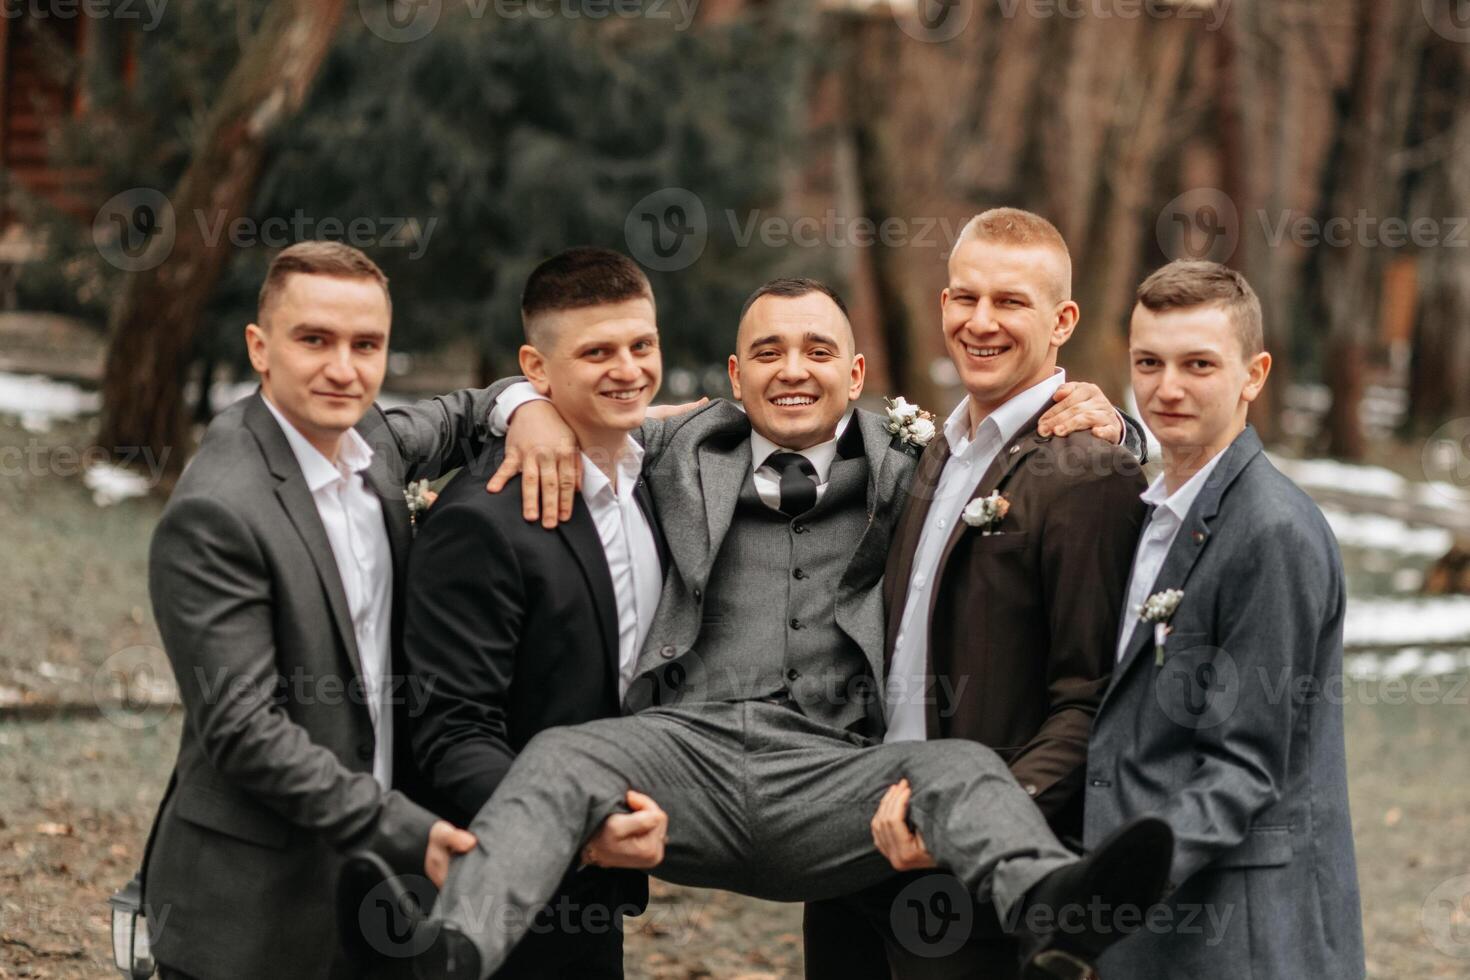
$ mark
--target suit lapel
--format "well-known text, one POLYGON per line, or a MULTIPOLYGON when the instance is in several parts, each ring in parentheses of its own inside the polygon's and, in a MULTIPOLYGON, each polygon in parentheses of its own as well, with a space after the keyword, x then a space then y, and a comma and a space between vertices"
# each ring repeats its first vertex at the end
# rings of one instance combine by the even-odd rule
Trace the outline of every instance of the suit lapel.
POLYGON ((725 445, 723 440, 708 440, 700 444, 698 449, 699 471, 708 537, 708 548, 698 565, 696 575, 701 580, 705 579, 732 523, 742 486, 752 470, 752 455, 749 437, 740 439, 732 446, 725 445))
POLYGON ((275 492, 288 518, 305 544, 325 593, 334 624, 343 643, 352 669, 360 681, 362 674, 360 658, 347 600, 338 567, 313 497, 305 482, 298 462, 276 420, 257 391, 245 411, 245 424, 255 436, 270 470, 278 481, 275 492))
POLYGON ((618 644, 619 630, 616 597, 603 545, 587 505, 579 492, 575 498, 572 519, 558 524, 557 530, 578 563, 593 597, 603 638, 604 660, 616 679, 620 669, 618 644))
POLYGON ((654 506, 653 499, 644 479, 640 477, 634 492, 635 500, 648 524, 653 537, 660 565, 661 577, 666 577, 671 558, 667 539, 663 532, 654 506))
MULTIPOLYGON (((1203 553, 1211 535, 1210 524, 1218 514, 1224 494, 1250 461, 1262 451, 1262 445, 1253 427, 1248 425, 1225 452, 1224 456, 1209 476, 1176 535, 1158 575, 1146 594, 1151 595, 1167 589, 1183 589, 1190 575, 1203 553)), ((1137 611, 1124 609, 1123 622, 1132 623, 1132 632, 1115 674, 1121 677, 1139 657, 1139 653, 1152 642, 1152 627, 1139 619, 1137 611)))

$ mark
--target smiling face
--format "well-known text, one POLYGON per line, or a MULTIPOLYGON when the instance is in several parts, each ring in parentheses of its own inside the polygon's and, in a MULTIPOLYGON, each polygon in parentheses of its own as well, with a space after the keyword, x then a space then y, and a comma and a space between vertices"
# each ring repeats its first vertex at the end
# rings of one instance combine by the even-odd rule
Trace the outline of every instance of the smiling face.
POLYGON ((1058 348, 1069 338, 1078 320, 1078 306, 1068 298, 1070 274, 1065 256, 1047 245, 1016 246, 980 238, 962 238, 949 261, 949 284, 941 295, 942 326, 947 350, 972 401, 972 423, 977 421, 1016 395, 1053 374, 1058 348))
POLYGON ((654 304, 647 296, 623 301, 540 313, 534 334, 542 346, 524 345, 519 354, 525 375, 541 394, 548 396, 584 448, 616 448, 629 432, 639 427, 661 383, 662 365, 654 304))
POLYGON ((329 459, 334 459, 341 434, 359 422, 378 395, 386 370, 391 313, 385 289, 373 279, 292 273, 261 316, 263 323, 246 326, 246 339, 251 364, 260 376, 262 391, 293 426, 329 459))
POLYGON ((728 368, 734 397, 742 402, 753 429, 777 445, 790 450, 806 449, 832 439, 850 403, 861 395, 865 370, 864 356, 854 353, 854 340, 848 319, 831 299, 819 291, 793 297, 764 294, 751 305, 741 322, 737 337, 737 353, 729 357, 728 368))
MULTIPOLYGON (((1131 380, 1144 422, 1160 441, 1170 475, 1186 478, 1229 445, 1244 428, 1249 404, 1260 394, 1271 365, 1270 353, 1261 352, 1247 358, 1230 312, 1220 304, 1154 311, 1140 304, 1134 308, 1130 330, 1131 380)), ((1178 484, 1171 478, 1171 490, 1178 484)))

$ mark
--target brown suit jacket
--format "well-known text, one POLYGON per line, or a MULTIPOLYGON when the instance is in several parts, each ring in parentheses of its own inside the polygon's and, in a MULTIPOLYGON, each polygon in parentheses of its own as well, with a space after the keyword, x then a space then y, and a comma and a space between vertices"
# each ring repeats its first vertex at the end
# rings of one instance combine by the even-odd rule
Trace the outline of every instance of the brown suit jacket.
MULTIPOLYGON (((999 490, 1011 505, 1008 513, 991 535, 957 521, 930 589, 930 670, 949 683, 934 685, 928 728, 929 737, 968 737, 997 750, 1061 838, 1080 839, 1086 752, 1091 723, 1104 694, 1115 658, 1119 616, 1146 507, 1139 497, 1146 485, 1137 460, 1123 447, 1109 445, 1085 432, 1052 439, 1037 434, 1038 413, 1003 447, 971 493, 971 499, 999 490)), ((941 434, 926 448, 910 488, 910 499, 896 529, 885 576, 889 661, 908 594, 915 553, 950 446, 941 434)))

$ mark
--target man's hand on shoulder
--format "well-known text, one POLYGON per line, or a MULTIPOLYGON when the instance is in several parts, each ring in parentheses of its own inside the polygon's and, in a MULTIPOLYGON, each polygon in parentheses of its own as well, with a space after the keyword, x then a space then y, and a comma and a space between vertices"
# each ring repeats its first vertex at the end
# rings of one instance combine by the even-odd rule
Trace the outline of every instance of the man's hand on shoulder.
POLYGON ((1093 435, 1111 445, 1121 444, 1124 433, 1123 422, 1117 411, 1099 387, 1089 382, 1067 382, 1060 386, 1053 397, 1055 403, 1038 421, 1038 433, 1043 436, 1061 437, 1074 432, 1091 431, 1093 435))
POLYGON ((626 800, 631 813, 615 813, 606 818, 582 852, 583 864, 600 867, 651 870, 663 862, 669 817, 653 799, 644 794, 629 789, 626 800))
POLYGON ((512 416, 506 435, 504 461, 486 485, 487 492, 498 494, 517 473, 522 475, 523 516, 528 522, 540 519, 543 527, 550 529, 571 518, 576 491, 581 487, 581 452, 574 433, 549 401, 537 400, 522 405, 512 416))
POLYGON ((646 417, 656 420, 664 420, 691 412, 703 407, 709 403, 709 397, 703 397, 697 401, 675 405, 656 405, 648 407, 646 417))

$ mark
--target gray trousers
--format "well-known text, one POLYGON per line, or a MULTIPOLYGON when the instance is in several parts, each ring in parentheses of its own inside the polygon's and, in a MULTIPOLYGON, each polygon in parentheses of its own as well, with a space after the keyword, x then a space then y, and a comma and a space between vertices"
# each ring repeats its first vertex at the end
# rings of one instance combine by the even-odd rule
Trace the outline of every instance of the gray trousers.
POLYGON ((463 930, 479 950, 486 977, 500 965, 555 890, 582 847, 607 815, 624 809, 628 788, 650 795, 669 814, 668 842, 656 876, 678 884, 727 890, 775 901, 809 901, 851 893, 885 880, 895 872, 874 846, 869 824, 886 789, 906 776, 914 789, 909 814, 934 857, 981 899, 993 899, 1004 913, 1047 873, 1076 859, 1053 836, 1034 804, 992 750, 967 740, 879 744, 811 721, 795 710, 759 700, 664 708, 542 732, 533 739, 469 827, 479 840, 475 850, 455 859, 432 916, 463 930))

